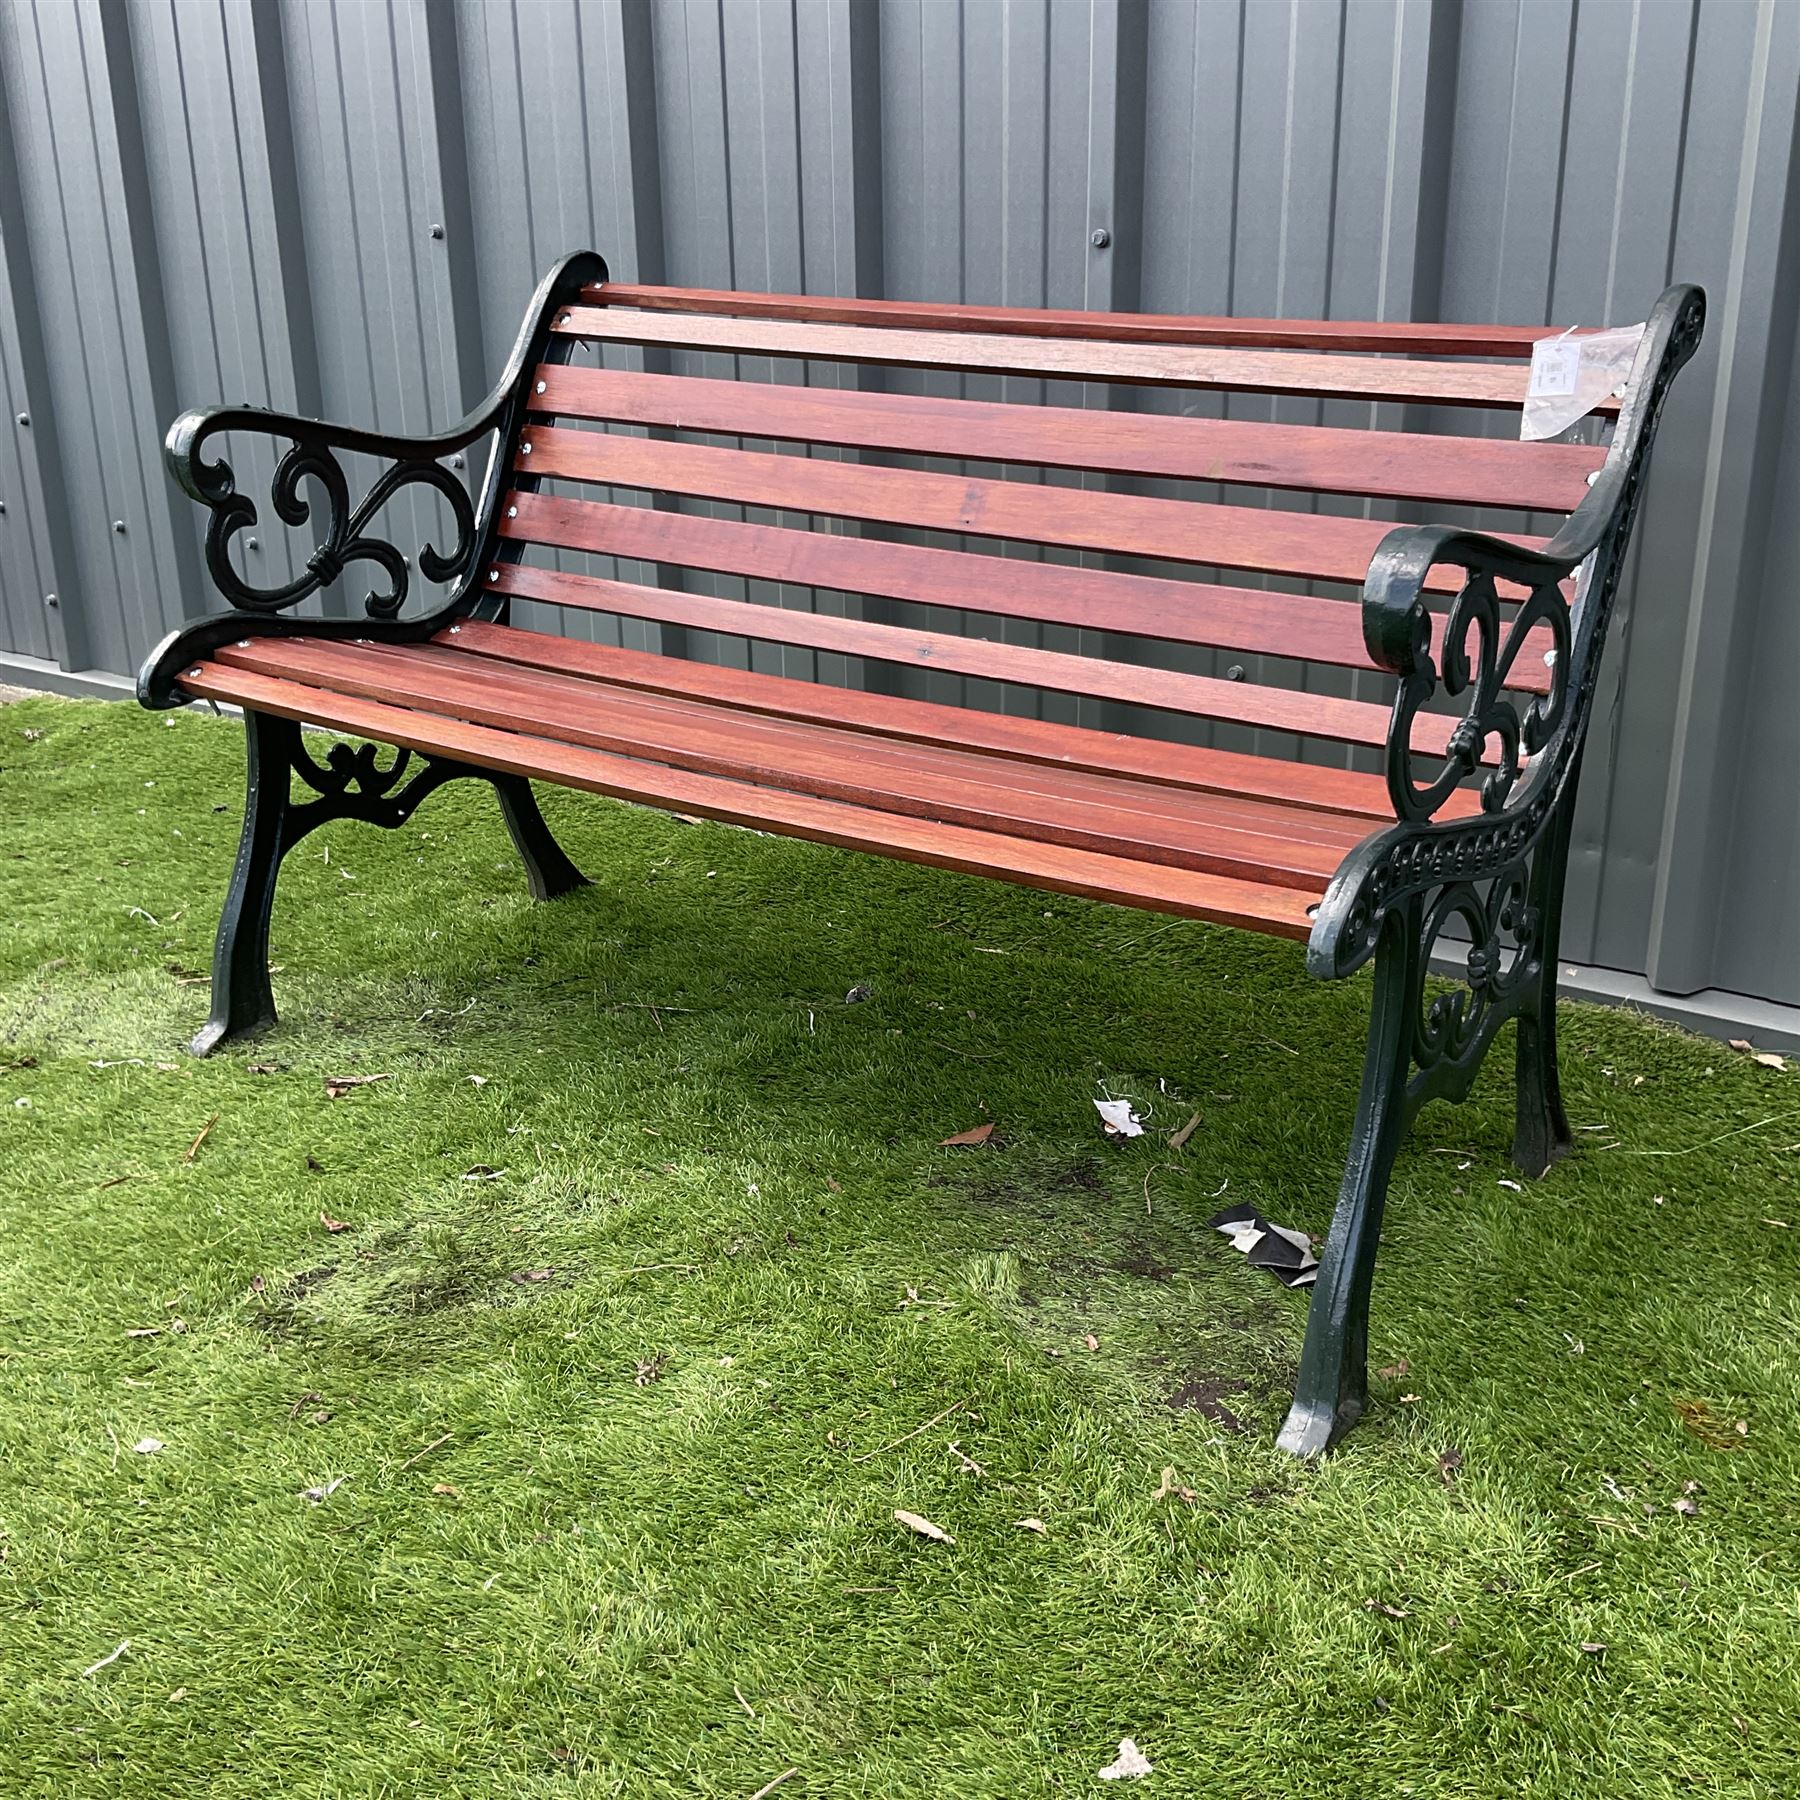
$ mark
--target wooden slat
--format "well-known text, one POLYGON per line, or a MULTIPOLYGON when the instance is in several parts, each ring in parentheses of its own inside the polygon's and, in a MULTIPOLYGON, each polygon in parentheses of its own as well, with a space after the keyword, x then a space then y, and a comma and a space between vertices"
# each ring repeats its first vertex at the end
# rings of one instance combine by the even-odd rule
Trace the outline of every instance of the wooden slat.
MULTIPOLYGON (((776 717, 828 721, 917 742, 981 749, 1022 761, 1117 774, 1200 791, 1257 798, 1392 823, 1392 804, 1381 776, 1142 737, 706 664, 471 619, 442 631, 435 640, 492 661, 572 672, 656 694, 684 696, 776 717)), ((1470 817, 1480 809, 1473 791, 1452 794, 1440 816, 1470 817)))
POLYGON ((428 754, 446 755, 493 771, 549 780, 622 799, 905 860, 1302 939, 1310 930, 1308 893, 1290 887, 1235 879, 895 814, 732 781, 340 694, 207 662, 186 673, 178 685, 191 694, 281 716, 325 725, 428 754))
POLYGON ((1112 854, 1323 892, 1345 854, 1368 834, 1367 821, 1158 788, 1153 784, 1009 762, 989 755, 910 744, 826 725, 775 720, 722 707, 645 695, 568 674, 492 666, 440 646, 402 647, 265 639, 217 651, 217 662, 481 724, 807 794, 1112 854))
MULTIPOLYGON (((555 604, 921 668, 1098 698, 1373 748, 1385 746, 1390 718, 1387 707, 1349 699, 1056 652, 989 639, 976 639, 664 589, 507 563, 496 569, 486 591, 555 604)), ((1421 754, 1442 756, 1455 719, 1421 714, 1414 723, 1413 744, 1421 754)))
POLYGON ((565 417, 909 453, 1187 480, 1563 512, 1578 506, 1608 453, 1598 446, 1350 429, 951 399, 943 397, 652 374, 577 365, 544 364, 535 372, 533 409, 565 417))
MULTIPOLYGON (((1362 634, 1360 608, 1352 603, 1272 590, 1239 588, 1068 565, 947 550, 518 491, 508 496, 498 527, 504 539, 995 615, 1353 668, 1373 669, 1362 634)), ((1538 631, 1516 663, 1508 684, 1521 691, 1548 692, 1550 671, 1541 658, 1552 642, 1547 631, 1538 631)), ((1442 616, 1434 619, 1434 641, 1442 643, 1442 616)))
MULTIPOLYGON (((1165 499, 1019 481, 995 480, 658 440, 631 435, 540 426, 523 434, 515 467, 522 474, 628 487, 997 539, 1359 584, 1394 522, 1165 499)), ((1456 591, 1460 572, 1448 567, 1434 571, 1425 584, 1434 591, 1456 591)), ((1521 546, 1537 546, 1542 538, 1512 537, 1521 546)))
POLYGON ((1551 326, 1440 322, 1297 320, 1074 311, 775 294, 610 283, 583 289, 583 301, 658 311, 869 325, 890 328, 997 333, 1110 341, 1478 356, 1528 357, 1533 343, 1558 331, 1551 326))
MULTIPOLYGON (((1090 380, 1305 396, 1520 409, 1526 396, 1527 365, 1456 362, 1137 342, 1121 343, 952 331, 922 331, 807 322, 638 311, 612 306, 574 306, 556 317, 552 330, 576 338, 717 352, 988 372, 1053 379, 1090 380)), ((1595 411, 1617 412, 1617 400, 1607 399, 1595 411)))

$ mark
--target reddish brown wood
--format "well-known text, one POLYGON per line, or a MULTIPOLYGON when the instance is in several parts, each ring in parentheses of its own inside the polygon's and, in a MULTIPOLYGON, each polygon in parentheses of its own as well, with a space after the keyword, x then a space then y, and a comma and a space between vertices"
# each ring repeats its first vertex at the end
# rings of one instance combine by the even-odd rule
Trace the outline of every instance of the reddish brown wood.
POLYGON ((217 652, 218 662, 357 696, 762 785, 1112 854, 1322 891, 1347 851, 1366 835, 1368 822, 1160 789, 1145 783, 1005 762, 992 756, 907 744, 831 726, 772 720, 719 707, 661 700, 570 675, 483 666, 438 646, 403 649, 298 640, 255 640, 217 652))
MULTIPOLYGON (((754 355, 992 372, 1051 379, 1096 380, 1307 396, 1519 409, 1524 402, 1528 370, 1523 363, 1428 362, 1413 359, 1143 342, 1099 342, 1077 339, 865 326, 631 310, 611 305, 571 307, 552 326, 561 335, 597 340, 754 355)), ((1616 413, 1617 401, 1610 399, 1594 410, 1616 413)))
MULTIPOLYGON (((541 426, 524 433, 515 466, 520 473, 727 500, 732 502, 990 538, 1360 584, 1378 545, 1394 528, 1393 522, 1165 499, 1027 482, 995 480, 650 439, 629 435, 541 426)), ((1456 591, 1460 572, 1448 567, 1435 571, 1426 584, 1435 591, 1456 591)), ((1535 547, 1543 539, 1514 536, 1510 541, 1535 547)))
POLYGON ((1558 333, 1554 326, 1444 322, 1319 321, 1048 310, 814 296, 801 296, 609 283, 583 289, 583 301, 649 310, 870 325, 894 328, 1003 333, 1048 337, 1349 351, 1377 351, 1466 356, 1528 357, 1535 341, 1558 333))
MULTIPOLYGON (((1274 799, 1293 806, 1349 813, 1375 822, 1392 823, 1392 806, 1382 777, 1330 767, 1225 751, 780 677, 564 638, 472 619, 444 631, 434 641, 487 660, 569 671, 658 694, 687 696, 779 717, 830 721, 913 741, 987 750, 1015 759, 1120 774, 1199 791, 1274 799)), ((1479 807, 1473 792, 1453 794, 1440 816, 1471 816, 1479 807)))
POLYGON ((925 820, 714 777, 363 699, 207 662, 178 683, 187 692, 292 719, 315 722, 394 745, 451 757, 487 769, 562 783, 626 800, 931 865, 1303 939, 1310 930, 1307 892, 925 820))
MULTIPOLYGON (((503 537, 518 541, 1009 617, 1355 668, 1374 668, 1363 640, 1360 609, 1351 603, 1271 590, 1245 589, 1030 560, 946 550, 517 491, 509 496, 498 526, 503 537)), ((1517 663, 1509 685, 1523 691, 1548 691, 1547 632, 1538 632, 1517 663)), ((1441 643, 1442 618, 1434 626, 1441 643)))
POLYGON ((1607 451, 1595 446, 1296 425, 951 399, 932 396, 650 374, 571 364, 544 364, 536 372, 535 410, 566 417, 910 453, 1222 483, 1566 512, 1578 506, 1607 451))
MULTIPOLYGON (((518 565, 501 565, 486 591, 771 642, 791 644, 919 668, 1107 699, 1216 720, 1375 748, 1386 744, 1390 715, 1388 708, 1359 701, 1062 653, 986 639, 973 639, 657 588, 518 565)), ((1443 755, 1454 720, 1421 714, 1414 724, 1413 743, 1422 754, 1443 755)))

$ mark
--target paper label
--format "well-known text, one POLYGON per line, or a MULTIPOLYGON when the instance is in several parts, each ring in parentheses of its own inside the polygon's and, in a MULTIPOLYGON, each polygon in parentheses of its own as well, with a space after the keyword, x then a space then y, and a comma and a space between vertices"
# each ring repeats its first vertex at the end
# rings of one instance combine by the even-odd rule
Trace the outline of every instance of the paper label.
POLYGON ((1565 338, 1539 341, 1533 348, 1528 393, 1533 399, 1572 395, 1576 392, 1581 359, 1581 344, 1565 338))

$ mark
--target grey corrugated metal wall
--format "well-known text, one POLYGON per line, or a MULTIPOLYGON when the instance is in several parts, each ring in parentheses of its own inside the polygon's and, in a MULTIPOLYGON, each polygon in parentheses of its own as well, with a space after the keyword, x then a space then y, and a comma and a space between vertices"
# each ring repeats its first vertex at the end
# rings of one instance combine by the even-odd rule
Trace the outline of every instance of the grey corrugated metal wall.
POLYGON ((538 272, 565 247, 601 248, 617 277, 722 286, 1184 312, 1603 322, 1635 320, 1670 277, 1703 281, 1712 301, 1708 344, 1672 399, 1582 801, 1565 952, 1679 994, 1708 986, 1800 1004, 1800 711, 1790 698, 1800 654, 1800 413, 1794 386, 1800 4, 1781 0, 554 0, 0 0, 0 651, 73 670, 125 671, 173 620, 208 608, 194 520, 159 468, 160 430, 181 406, 244 398, 398 430, 445 424, 486 387, 538 272))

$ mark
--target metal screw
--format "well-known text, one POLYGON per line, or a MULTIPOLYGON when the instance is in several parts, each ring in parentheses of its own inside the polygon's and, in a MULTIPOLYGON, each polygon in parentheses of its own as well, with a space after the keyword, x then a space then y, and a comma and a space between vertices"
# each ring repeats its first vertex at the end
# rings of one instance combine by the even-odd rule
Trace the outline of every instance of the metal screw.
POLYGON ((464 459, 461 453, 456 453, 450 459, 450 464, 452 468, 460 469, 464 467, 464 459))
POLYGON ((497 582, 499 575, 499 569, 495 568, 490 570, 488 578, 490 582, 497 582))
POLYGON ((58 594, 53 593, 49 593, 45 595, 44 603, 47 608, 56 609, 60 604, 58 594))
POLYGON ((259 539, 254 536, 245 539, 246 549, 253 552, 259 550, 260 546, 259 539))
POLYGON ((460 634, 462 627, 459 625, 453 625, 450 629, 451 634, 460 634))
POLYGON ((4 501, 0 501, 0 515, 4 515, 6 511, 6 505, 4 501))
POLYGON ((517 509, 516 505, 510 505, 507 510, 507 516, 510 518, 517 518, 517 509))
POLYGON ((112 524, 112 528, 115 534, 124 535, 126 531, 126 522, 122 519, 115 519, 112 524))
POLYGON ((434 240, 442 240, 445 235, 444 226, 440 223, 433 222, 429 228, 429 236, 434 240))
POLYGON ((19 427, 29 427, 30 423, 29 413, 21 412, 17 416, 16 421, 19 427))
POLYGON ((1227 679, 1234 681, 1240 681, 1244 679, 1245 675, 1244 667, 1238 663, 1228 666, 1226 673, 1227 679))
POLYGON ((547 384, 541 380, 536 383, 535 391, 540 394, 545 393, 547 384))
POLYGON ((1110 245, 1111 239, 1109 230, 1103 226, 1094 228, 1090 236, 1090 243, 1094 249, 1105 249, 1110 245))
POLYGON ((531 454, 532 449, 532 445, 528 442, 521 444, 521 453, 527 455, 531 454))

